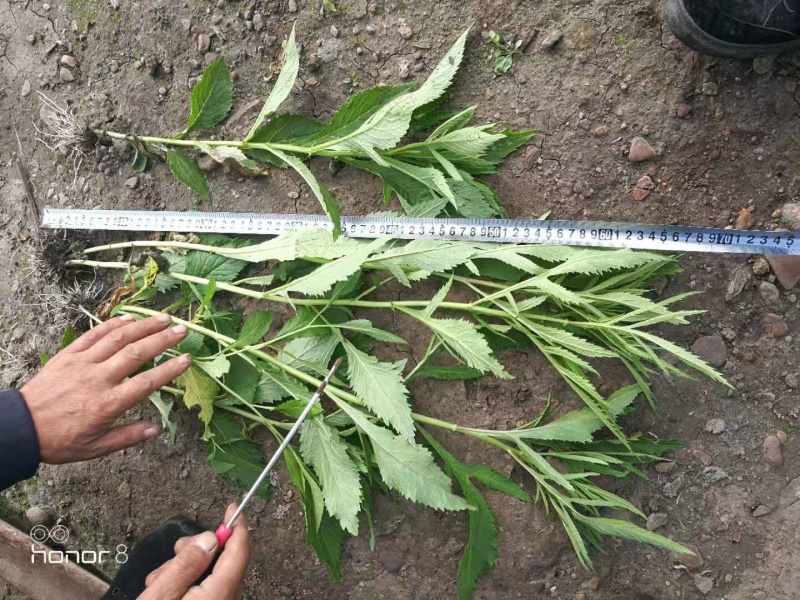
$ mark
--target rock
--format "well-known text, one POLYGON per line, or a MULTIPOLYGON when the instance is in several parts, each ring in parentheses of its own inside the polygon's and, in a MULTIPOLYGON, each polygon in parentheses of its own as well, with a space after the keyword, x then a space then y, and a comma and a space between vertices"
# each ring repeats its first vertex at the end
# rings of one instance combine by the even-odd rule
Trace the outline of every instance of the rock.
POLYGON ((672 472, 675 466, 675 463, 671 461, 664 461, 656 464, 655 469, 657 472, 666 474, 672 472))
POLYGON ((315 87, 319 82, 317 78, 313 76, 312 76, 307 79, 306 78, 305 85, 308 87, 315 87))
POLYGON ((201 171, 208 172, 214 171, 216 169, 220 166, 219 162, 210 156, 204 154, 198 161, 198 165, 201 171))
POLYGON ((397 30, 401 38, 407 40, 411 38, 413 34, 413 30, 409 27, 404 19, 400 19, 398 30, 397 30))
POLYGON ((121 497, 127 499, 131 499, 131 487, 127 481, 123 481, 117 488, 117 494, 121 497))
POLYGON ((296 200, 297 199, 300 197, 299 193, 295 191, 291 191, 287 193, 287 197, 290 199, 296 200))
POLYGON ((729 478, 727 472, 720 468, 715 466, 708 466, 703 469, 702 474, 704 479, 709 483, 714 483, 723 479, 729 478))
POLYGON ((541 156, 541 152, 540 148, 534 145, 530 145, 525 149, 524 157, 525 169, 529 170, 534 168, 541 156))
POLYGON ((63 55, 60 60, 60 63, 65 66, 72 68, 76 68, 78 65, 78 61, 74 56, 68 55, 63 55))
POLYGON ((291 13, 295 13, 298 11, 298 7, 297 2, 296 0, 288 0, 287 7, 287 11, 291 13))
POLYGON ((648 175, 645 175, 637 180, 636 187, 642 189, 648 190, 652 190, 656 188, 656 185, 648 175))
POLYGON ((782 430, 778 430, 775 434, 781 445, 783 445, 787 442, 788 438, 787 434, 783 431, 782 430))
POLYGON ((757 57, 753 60, 752 67, 754 72, 758 74, 763 75, 767 73, 772 70, 775 60, 775 55, 769 55, 767 56, 761 56, 757 57))
POLYGON ((334 25, 331 25, 330 30, 331 35, 335 38, 338 38, 340 33, 338 28, 334 25))
POLYGON ((769 254, 765 256, 771 267, 773 272, 778 280, 785 289, 790 289, 800 283, 800 256, 794 255, 777 255, 769 254))
POLYGON ((158 93, 160 96, 164 96, 166 95, 168 91, 166 87, 164 86, 160 86, 158 89, 158 93))
POLYGON ((253 17, 253 21, 252 19, 254 29, 259 32, 264 30, 265 26, 264 18, 261 12, 257 12, 253 17))
POLYGON ((764 516, 770 513, 772 509, 764 505, 759 505, 752 513, 753 517, 759 517, 764 516))
POLYGON ((341 45, 341 41, 337 39, 329 39, 323 41, 317 52, 317 56, 320 62, 326 63, 335 61, 337 59, 339 50, 341 45))
POLYGON ((410 66, 408 62, 401 62, 399 66, 398 73, 399 78, 403 80, 407 79, 410 74, 410 66))
POLYGON ((792 231, 800 232, 800 203, 788 203, 783 205, 781 212, 781 223, 787 228, 792 231))
POLYGON ((763 453, 764 459, 767 463, 776 468, 780 468, 783 464, 783 459, 781 446, 780 442, 776 436, 771 435, 766 437, 763 443, 763 453))
POLYGON ((772 283, 764 281, 759 285, 758 292, 764 302, 768 308, 775 311, 782 312, 783 306, 778 288, 772 283))
POLYGON ((719 418, 713 418, 708 420, 704 426, 704 431, 713 434, 717 435, 721 433, 725 430, 726 424, 724 420, 719 418))
POLYGON ((655 156, 655 152, 646 139, 640 136, 638 136, 633 138, 630 148, 628 157, 631 162, 640 162, 648 160, 655 156))
POLYGON ((702 464, 706 466, 710 465, 713 461, 712 457, 708 454, 700 450, 694 450, 692 453, 693 456, 699 460, 702 464))
POLYGON ((788 332, 788 328, 785 322, 779 315, 772 313, 767 313, 764 317, 763 321, 766 334, 772 337, 778 338, 786 336, 788 332))
POLYGON ((632 192, 634 198, 638 201, 642 201, 646 199, 650 194, 650 190, 642 189, 638 188, 634 188, 632 192))
POLYGON ((713 82, 707 82, 702 85, 701 91, 703 95, 710 96, 716 96, 718 93, 718 85, 713 82))
POLYGON ((682 473, 663 486, 663 494, 668 498, 673 498, 677 497, 685 482, 685 477, 683 473, 682 473))
POLYGON ((383 568, 390 573, 396 573, 401 569, 404 563, 404 558, 402 554, 396 550, 390 547, 379 552, 379 561, 383 568))
POLYGON ((754 274, 760 276, 766 275, 769 272, 770 268, 768 261, 763 257, 759 257, 754 260, 752 269, 754 274))
POLYGON ((208 52, 210 48, 211 42, 210 37, 204 33, 200 33, 197 37, 197 49, 199 53, 204 54, 208 52))
POLYGON ((700 592, 704 595, 710 593, 714 586, 713 578, 698 574, 694 576, 694 581, 695 585, 700 592))
POLYGON ((29 80, 25 80, 23 83, 20 93, 21 98, 22 97, 26 97, 30 94, 31 90, 31 85, 29 80))
POLYGON ((129 144, 123 139, 119 139, 115 138, 112 143, 112 149, 114 154, 123 161, 131 157, 131 148, 129 144))
POLYGON ((33 506, 26 511, 26 519, 33 525, 38 525, 48 527, 54 523, 54 518, 51 512, 43 507, 33 506))
POLYGON ((542 51, 548 51, 552 49, 561 39, 563 35, 563 32, 559 30, 553 30, 545 36, 540 45, 542 51))
POLYGON ((137 188, 139 183, 139 180, 137 176, 132 176, 125 181, 125 186, 132 190, 137 188))
POLYGON ((214 52, 207 52, 204 56, 204 64, 207 66, 211 65, 218 58, 218 54, 214 52))
POLYGON ((727 348, 723 339, 720 335, 699 337, 692 346, 692 352, 709 364, 714 367, 722 367, 727 360, 727 348))
POLYGON ((687 117, 691 114, 692 110, 691 106, 685 104, 677 107, 676 112, 676 117, 682 119, 687 117))
POLYGON ((694 544, 686 543, 681 544, 692 551, 695 555, 675 552, 671 552, 674 563, 681 564, 691 571, 701 569, 704 563, 704 560, 700 551, 699 547, 694 544))
POLYGON ((114 10, 118 10, 120 5, 119 0, 109 0, 109 3, 112 9, 114 10))
POLYGON ((654 531, 668 524, 669 518, 666 513, 651 513, 648 517, 646 523, 646 529, 649 531, 654 531))
POLYGON ((578 122, 578 126, 582 129, 587 131, 590 129, 591 125, 591 121, 587 119, 583 118, 585 119, 580 119, 578 122))
POLYGON ((59 71, 59 76, 62 81, 67 82, 71 82, 75 80, 73 73, 69 69, 65 67, 61 67, 59 71))
POLYGON ((593 134, 594 135, 598 137, 600 137, 604 136, 608 134, 608 127, 604 125, 600 125, 594 129, 593 134))
POLYGON ((735 229, 742 230, 746 230, 753 226, 755 221, 753 216, 751 212, 746 208, 742 208, 737 215, 734 225, 735 229))

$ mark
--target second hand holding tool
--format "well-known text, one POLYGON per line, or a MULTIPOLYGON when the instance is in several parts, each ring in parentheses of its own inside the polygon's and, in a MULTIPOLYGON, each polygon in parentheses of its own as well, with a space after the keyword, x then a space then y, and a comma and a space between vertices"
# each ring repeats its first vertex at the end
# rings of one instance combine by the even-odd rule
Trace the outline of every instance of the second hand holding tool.
POLYGON ((255 482, 246 494, 236 510, 227 523, 221 524, 215 534, 221 551, 233 532, 232 527, 248 502, 270 472, 320 397, 341 363, 342 359, 338 358, 318 388, 313 395, 297 420, 284 438, 277 450, 273 455, 255 482))

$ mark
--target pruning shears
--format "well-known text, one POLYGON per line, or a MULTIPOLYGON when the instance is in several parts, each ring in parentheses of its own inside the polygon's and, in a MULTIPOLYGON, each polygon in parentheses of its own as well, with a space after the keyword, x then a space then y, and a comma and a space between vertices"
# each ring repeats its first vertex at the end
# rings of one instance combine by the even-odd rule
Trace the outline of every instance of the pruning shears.
POLYGON ((220 549, 223 549, 226 543, 232 534, 233 525, 253 495, 270 472, 320 397, 341 363, 342 359, 338 358, 311 398, 299 417, 287 434, 255 482, 249 490, 228 522, 220 525, 215 533, 220 549))

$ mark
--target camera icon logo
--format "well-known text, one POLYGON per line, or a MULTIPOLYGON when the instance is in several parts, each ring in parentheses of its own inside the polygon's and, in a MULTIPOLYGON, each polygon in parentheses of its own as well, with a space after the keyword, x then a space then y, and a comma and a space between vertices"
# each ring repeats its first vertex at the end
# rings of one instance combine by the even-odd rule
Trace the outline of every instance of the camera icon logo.
POLYGON ((35 525, 29 534, 34 543, 43 544, 49 540, 57 544, 63 544, 67 542, 69 538, 69 530, 63 525, 57 525, 50 529, 42 525, 35 525))

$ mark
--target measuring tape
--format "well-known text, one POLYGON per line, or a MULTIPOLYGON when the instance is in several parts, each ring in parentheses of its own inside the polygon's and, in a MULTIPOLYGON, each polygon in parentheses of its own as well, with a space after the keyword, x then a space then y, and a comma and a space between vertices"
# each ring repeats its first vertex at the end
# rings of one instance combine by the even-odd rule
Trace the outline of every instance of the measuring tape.
MULTIPOLYGON (((510 220, 447 218, 413 218, 389 216, 341 217, 342 235, 356 238, 378 238, 386 236, 399 239, 450 240, 454 241, 562 245, 692 252, 800 255, 800 233, 735 230, 595 221, 510 220)), ((276 235, 286 231, 308 228, 332 230, 332 222, 324 215, 102 210, 64 209, 45 209, 41 226, 55 229, 108 230, 154 232, 216 233, 276 235)))

